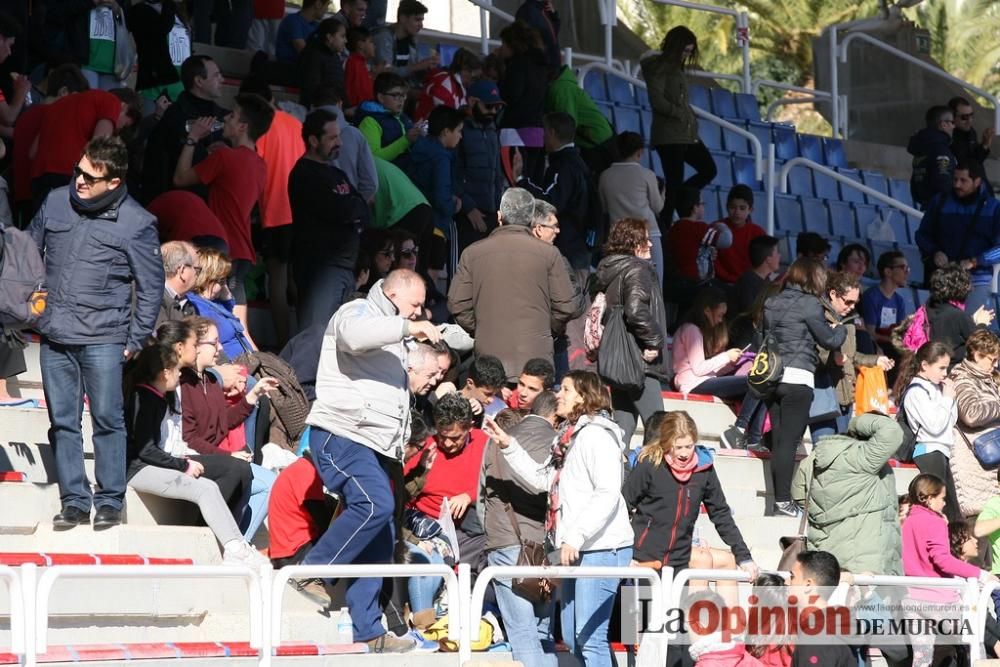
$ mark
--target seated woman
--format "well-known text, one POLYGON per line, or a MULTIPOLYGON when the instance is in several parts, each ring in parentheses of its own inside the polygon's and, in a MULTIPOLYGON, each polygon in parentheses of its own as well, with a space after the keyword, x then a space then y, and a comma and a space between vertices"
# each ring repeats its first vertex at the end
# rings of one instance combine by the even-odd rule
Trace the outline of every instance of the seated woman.
POLYGON ((215 374, 208 371, 216 364, 216 357, 221 347, 218 330, 214 323, 204 318, 194 318, 193 322, 198 338, 198 348, 195 367, 182 370, 181 385, 183 436, 189 447, 203 455, 231 456, 250 463, 252 480, 247 510, 243 515, 240 525, 247 539, 251 539, 266 517, 270 489, 276 477, 273 472, 251 462, 254 455, 245 447, 236 451, 227 451, 222 446, 231 430, 244 422, 258 402, 259 398, 277 388, 278 382, 270 377, 261 378, 241 401, 229 406, 222 385, 215 374))
POLYGON ((223 562, 232 564, 259 565, 266 561, 243 537, 224 498, 223 486, 227 494, 250 483, 249 469, 228 468, 229 474, 214 481, 204 474, 213 465, 202 457, 186 455, 187 447, 171 419, 177 407, 174 391, 178 388, 181 370, 181 360, 172 348, 157 343, 141 350, 126 379, 127 474, 130 486, 138 491, 166 498, 185 500, 198 505, 204 519, 223 548, 223 562))
POLYGON ((201 269, 194 288, 188 295, 197 315, 208 318, 216 325, 223 351, 229 359, 234 359, 242 354, 257 350, 256 346, 233 311, 235 301, 226 283, 232 267, 231 261, 216 249, 200 248, 198 252, 201 269))
POLYGON ((942 342, 949 346, 952 363, 956 364, 966 357, 966 341, 976 328, 989 326, 994 318, 994 312, 982 306, 972 314, 965 312, 964 304, 972 289, 970 273, 956 264, 951 264, 934 272, 930 280, 930 297, 925 305, 926 319, 931 340, 942 342))
POLYGON ((725 446, 742 448, 760 443, 765 412, 761 407, 760 401, 747 392, 748 386, 744 375, 734 375, 744 350, 736 348, 726 349, 729 337, 725 319, 728 307, 726 293, 720 288, 706 287, 698 292, 684 323, 676 331, 673 343, 673 366, 675 374, 674 383, 680 392, 713 395, 723 400, 743 401, 735 424, 724 432, 722 439, 725 446))
MULTIPOLYGON (((479 476, 487 437, 483 431, 472 428, 473 416, 469 401, 456 392, 440 397, 433 410, 436 435, 426 438, 422 448, 412 454, 404 463, 405 490, 407 499, 404 517, 404 539, 410 554, 410 563, 456 563, 450 540, 443 533, 439 520, 443 502, 447 497, 460 542, 458 546, 462 562, 474 564, 482 552, 485 539, 480 539, 481 544, 465 539, 461 524, 467 518, 469 508, 474 512, 479 486, 479 476)), ((431 576, 409 578, 410 609, 415 613, 434 608, 434 601, 441 584, 441 578, 431 576)))

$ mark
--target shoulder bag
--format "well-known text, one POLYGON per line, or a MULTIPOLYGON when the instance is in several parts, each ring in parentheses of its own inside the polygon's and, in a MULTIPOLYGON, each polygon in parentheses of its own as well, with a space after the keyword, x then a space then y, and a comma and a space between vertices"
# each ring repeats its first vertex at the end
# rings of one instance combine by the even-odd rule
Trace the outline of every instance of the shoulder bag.
POLYGON ((597 359, 598 375, 614 389, 635 394, 641 392, 645 382, 645 363, 640 349, 634 335, 628 330, 623 306, 624 294, 624 272, 618 275, 619 287, 619 297, 617 305, 608 305, 605 315, 605 325, 601 337, 597 359))

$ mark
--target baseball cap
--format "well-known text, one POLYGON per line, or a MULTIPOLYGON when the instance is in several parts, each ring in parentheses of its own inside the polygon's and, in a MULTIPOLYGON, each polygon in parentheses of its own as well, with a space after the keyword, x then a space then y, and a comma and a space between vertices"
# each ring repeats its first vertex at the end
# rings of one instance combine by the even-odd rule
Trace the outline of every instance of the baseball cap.
POLYGON ((473 98, 477 98, 485 104, 504 103, 501 97, 496 83, 488 80, 478 80, 471 85, 468 90, 468 97, 473 98))

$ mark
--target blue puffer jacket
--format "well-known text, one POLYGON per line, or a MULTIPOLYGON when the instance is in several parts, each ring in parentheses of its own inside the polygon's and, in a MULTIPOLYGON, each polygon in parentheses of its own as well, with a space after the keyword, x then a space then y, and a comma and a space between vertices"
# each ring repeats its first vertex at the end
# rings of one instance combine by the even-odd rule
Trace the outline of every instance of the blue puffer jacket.
POLYGON ((977 194, 964 199, 957 198, 953 191, 946 195, 935 197, 930 203, 918 229, 915 240, 923 255, 929 258, 939 251, 947 255, 949 261, 956 262, 967 259, 976 259, 977 265, 971 272, 974 286, 988 284, 992 281, 993 265, 1000 262, 1000 204, 984 183, 977 194))
POLYGON ((491 213, 498 210, 500 197, 507 186, 505 177, 500 161, 500 147, 498 130, 494 123, 483 125, 470 116, 463 125, 463 138, 456 152, 463 213, 476 208, 484 213, 491 213))
POLYGON ((410 150, 410 161, 406 172, 412 181, 428 200, 434 211, 434 225, 449 237, 449 230, 455 207, 452 197, 456 190, 454 180, 454 167, 455 159, 454 152, 445 148, 436 137, 422 137, 415 142, 410 150))
POLYGON ((164 277, 155 218, 130 197, 122 184, 122 193, 101 211, 88 214, 79 213, 71 206, 68 186, 51 191, 28 229, 45 260, 48 295, 47 306, 39 326, 41 333, 51 341, 71 345, 125 344, 128 350, 139 351, 145 338, 152 333, 162 297, 164 277), (135 305, 133 313, 131 289, 135 286, 135 305))

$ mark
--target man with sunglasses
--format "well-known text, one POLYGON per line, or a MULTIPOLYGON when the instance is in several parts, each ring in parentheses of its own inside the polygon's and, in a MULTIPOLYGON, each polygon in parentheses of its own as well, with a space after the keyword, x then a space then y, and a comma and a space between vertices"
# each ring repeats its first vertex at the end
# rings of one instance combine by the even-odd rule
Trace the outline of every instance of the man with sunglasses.
POLYGON ((974 110, 970 101, 964 97, 958 96, 949 100, 948 105, 952 112, 955 122, 954 130, 952 136, 951 149, 958 161, 962 161, 967 158, 972 158, 983 163, 990 154, 991 145, 995 132, 993 127, 987 127, 983 132, 981 141, 977 136, 976 130, 973 126, 974 110))
POLYGON ((165 283, 155 219, 129 196, 125 181, 128 154, 125 144, 118 137, 100 137, 89 141, 74 169, 73 184, 50 191, 28 230, 45 258, 48 302, 39 327, 42 334, 40 364, 50 425, 49 438, 54 452, 62 510, 53 519, 54 530, 66 530, 89 522, 91 506, 96 506, 93 528, 98 531, 119 524, 126 486, 126 444, 121 372, 126 359, 143 347, 144 340, 152 333, 165 283), (93 494, 85 472, 81 423, 85 392, 90 401, 97 491, 93 494))

